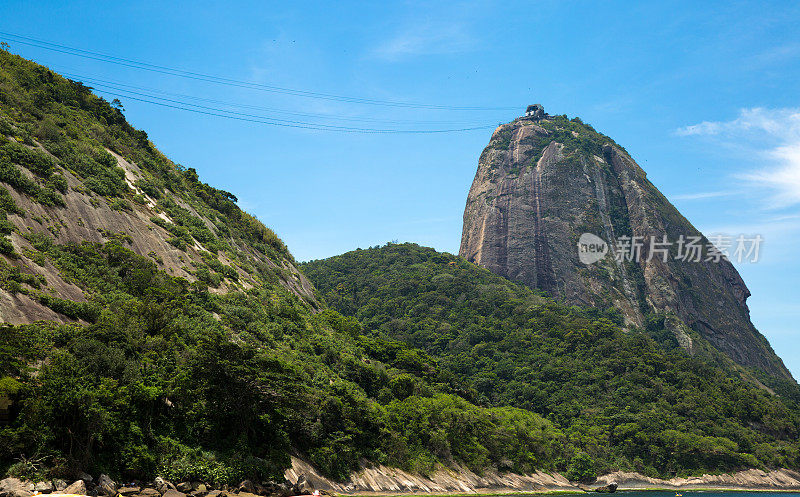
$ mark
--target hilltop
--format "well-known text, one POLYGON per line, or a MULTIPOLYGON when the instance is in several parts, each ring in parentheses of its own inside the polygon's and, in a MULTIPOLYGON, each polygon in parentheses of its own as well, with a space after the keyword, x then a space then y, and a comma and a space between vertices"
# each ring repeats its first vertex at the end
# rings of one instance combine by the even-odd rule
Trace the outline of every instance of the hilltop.
MULTIPOLYGON (((618 309, 628 327, 643 327, 652 315, 664 315, 667 330, 690 354, 707 342, 755 375, 792 380, 791 374, 766 340, 752 324, 746 300, 751 293, 729 259, 717 255, 729 245, 731 258, 736 254, 738 233, 726 234, 714 243, 702 234, 655 187, 625 149, 578 118, 569 119, 564 115, 547 115, 540 106, 526 115, 498 127, 480 156, 477 171, 466 201, 460 256, 512 280, 540 290, 566 303, 588 307, 618 309), (576 245, 585 233, 609 244, 606 256, 593 264, 580 262, 576 245)), ((742 235, 740 257, 754 247, 742 235)))

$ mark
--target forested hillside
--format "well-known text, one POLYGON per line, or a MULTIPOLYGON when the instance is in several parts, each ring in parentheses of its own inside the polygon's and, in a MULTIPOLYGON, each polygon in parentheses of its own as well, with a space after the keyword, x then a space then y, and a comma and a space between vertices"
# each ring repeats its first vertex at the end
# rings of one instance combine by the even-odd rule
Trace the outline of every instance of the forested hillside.
POLYGON ((438 462, 458 462, 476 470, 493 467, 523 471, 553 467, 563 454, 562 434, 549 422, 528 411, 505 407, 477 407, 450 391, 432 357, 396 342, 361 337, 359 324, 318 303, 312 285, 297 270, 290 252, 272 231, 236 206, 236 196, 201 183, 195 170, 174 164, 149 143, 146 133, 128 125, 120 108, 94 95, 88 87, 0 49, 0 253, 0 397, 11 402, 8 424, 0 425, 0 473, 31 478, 73 477, 81 471, 142 479, 161 475, 173 479, 232 484, 245 479, 281 478, 292 453, 307 459, 327 475, 342 479, 359 466, 360 459, 426 472, 438 462))
POLYGON ((565 307, 451 255, 408 244, 358 251, 301 266, 322 292, 302 274, 282 241, 258 220, 238 208, 234 195, 201 182, 196 171, 173 163, 155 148, 144 132, 129 126, 120 107, 95 96, 89 88, 5 51, 0 51, 0 310, 0 398, 11 405, 0 429, 0 473, 40 479, 104 472, 119 478, 196 480, 219 484, 281 477, 293 453, 309 461, 327 475, 341 480, 365 461, 426 473, 441 465, 460 465, 475 471, 562 471, 577 480, 611 469, 637 469, 651 474, 692 473, 750 467, 798 467, 798 386, 769 378, 774 394, 755 376, 699 342, 696 358, 677 347, 658 315, 649 316, 645 330, 622 332, 617 312, 565 307))
POLYGON ((763 386, 757 379, 707 344, 691 357, 664 327, 664 316, 649 315, 644 329, 623 332, 619 312, 564 306, 457 257, 412 244, 390 244, 301 265, 331 307, 362 322, 366 334, 376 340, 397 340, 422 349, 437 359, 440 377, 447 378, 452 391, 481 406, 512 406, 541 414, 564 433, 564 454, 571 458, 573 478, 585 471, 635 470, 652 475, 685 474, 748 467, 800 467, 798 436, 800 428, 800 389, 791 381, 773 383, 780 395, 763 386))

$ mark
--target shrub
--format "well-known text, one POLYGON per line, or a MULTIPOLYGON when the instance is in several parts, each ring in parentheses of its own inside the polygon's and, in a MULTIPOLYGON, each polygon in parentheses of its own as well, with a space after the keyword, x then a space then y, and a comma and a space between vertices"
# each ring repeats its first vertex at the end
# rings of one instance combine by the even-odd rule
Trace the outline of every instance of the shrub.
POLYGON ((67 193, 68 184, 66 178, 59 174, 53 174, 49 179, 47 183, 49 187, 62 193, 67 193))
POLYGON ((110 202, 109 206, 112 210, 119 211, 131 211, 132 209, 129 203, 125 200, 121 198, 116 198, 110 202))
POLYGON ((6 188, 0 186, 0 209, 7 213, 12 213, 22 215, 23 211, 19 208, 11 195, 6 188))
POLYGON ((74 319, 82 319, 89 322, 93 322, 98 319, 100 310, 94 304, 86 302, 77 302, 70 300, 63 299, 42 293, 39 296, 39 301, 44 305, 54 311, 74 319))
POLYGON ((43 205, 53 207, 57 206, 60 207, 65 207, 65 200, 61 195, 50 188, 46 187, 40 189, 35 198, 35 200, 43 205))
POLYGON ((187 246, 186 241, 181 238, 176 237, 172 237, 167 240, 168 243, 181 250, 186 250, 187 246))
POLYGON ((567 478, 572 481, 587 482, 594 480, 596 476, 595 462, 586 452, 579 452, 571 459, 566 475, 567 478))
POLYGON ((0 149, 0 153, 9 159, 10 161, 25 167, 36 175, 47 179, 55 170, 55 160, 46 153, 38 149, 32 149, 20 144, 13 142, 9 142, 0 149))
POLYGON ((7 183, 16 189, 30 196, 38 193, 39 187, 35 182, 23 174, 16 165, 15 165, 6 157, 0 155, 0 181, 7 183))
POLYGON ((0 253, 9 256, 16 256, 13 245, 10 239, 3 235, 0 239, 0 253))

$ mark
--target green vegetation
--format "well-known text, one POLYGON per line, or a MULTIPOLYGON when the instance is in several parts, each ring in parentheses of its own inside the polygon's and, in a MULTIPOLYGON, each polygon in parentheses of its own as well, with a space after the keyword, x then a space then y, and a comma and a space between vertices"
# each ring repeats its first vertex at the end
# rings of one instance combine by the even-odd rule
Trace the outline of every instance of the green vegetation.
POLYGON ((797 384, 784 386, 792 395, 773 396, 745 379, 729 360, 710 351, 694 358, 683 351, 665 328, 663 316, 650 316, 647 329, 627 333, 619 327, 621 320, 617 312, 565 307, 454 256, 411 244, 391 245, 358 251, 301 266, 333 309, 356 318, 374 340, 399 340, 436 358, 440 388, 482 406, 513 406, 542 415, 564 434, 563 460, 553 464, 581 479, 593 473, 619 469, 640 471, 653 476, 730 470, 747 467, 799 467, 800 409, 797 384))
POLYGON ((145 133, 129 126, 120 108, 92 94, 87 86, 63 78, 45 68, 0 50, 0 179, 17 194, 44 205, 46 214, 29 215, 19 210, 10 191, 0 188, 0 232, 28 241, 17 255, 9 238, 0 238, 2 252, 18 259, 0 259, 0 286, 15 297, 25 296, 74 321, 67 324, 45 322, 0 328, 0 388, 14 399, 11 425, 0 427, 0 473, 37 477, 70 477, 80 470, 141 479, 158 475, 234 484, 242 479, 279 477, 289 463, 289 453, 300 453, 331 477, 344 478, 363 459, 425 472, 439 463, 459 463, 478 471, 491 467, 521 471, 550 467, 560 456, 562 434, 548 421, 533 412, 506 407, 478 407, 444 388, 434 359, 401 343, 363 337, 359 322, 297 296, 281 284, 298 278, 290 271, 293 258, 276 234, 236 205, 236 196, 201 183, 195 170, 173 164, 151 145, 145 133), (88 195, 88 205, 125 215, 152 203, 153 228, 169 231, 169 242, 181 249, 202 246, 201 260, 178 257, 198 280, 190 283, 158 268, 158 254, 136 255, 130 235, 101 231, 106 243, 59 243, 63 219, 71 214, 62 195, 88 195), (62 279, 83 289, 85 301, 67 300, 30 271, 33 265, 54 267, 62 279), (132 164, 133 190, 112 152, 132 164), (244 292, 239 281, 244 271, 258 284, 244 292), (32 222, 22 227, 5 218, 12 213, 32 222), (208 292, 226 281, 228 293, 208 292))
MULTIPOLYGON (((799 389, 793 384, 780 384, 775 397, 745 381, 721 356, 688 357, 664 331, 664 318, 653 315, 640 333, 622 332, 617 312, 564 307, 450 255, 412 245, 390 245, 304 265, 331 307, 289 291, 293 258, 278 236, 240 208, 234 195, 200 182, 196 170, 173 164, 123 118, 122 109, 92 94, 89 88, 0 49, 0 182, 0 253, 0 287, 14 297, 31 299, 72 321, 0 326, 0 391, 14 400, 11 425, 0 427, 0 473, 40 477, 69 477, 82 470, 128 478, 168 477, 225 483, 279 477, 297 452, 330 476, 341 479, 365 460, 427 473, 440 464, 459 464, 476 471, 558 470, 580 480, 609 469, 636 469, 650 474, 691 473, 749 467, 798 466, 799 389), (105 244, 58 242, 74 194, 88 196, 88 205, 124 216, 152 206, 152 230, 167 230, 170 243, 181 250, 204 249, 191 260, 177 257, 198 280, 191 282, 161 270, 159 254, 134 254, 131 235, 102 231, 105 244), (55 268, 64 281, 82 288, 85 299, 68 300, 31 271, 34 265, 55 268), (38 214, 23 213, 14 198, 37 202, 38 214), (114 153, 132 165, 131 189, 114 153), (10 235, 23 244, 16 254, 10 235), (240 279, 252 276, 252 289, 240 279)), ((571 121, 557 122, 568 146, 596 148, 601 138, 569 142, 571 121)))
POLYGON ((432 470, 437 462, 458 462, 478 471, 490 467, 524 471, 550 466, 560 454, 561 433, 539 415, 518 408, 478 408, 458 396, 442 392, 435 362, 426 354, 400 344, 362 337, 358 323, 329 309, 314 315, 310 306, 278 285, 222 295, 210 294, 199 285, 168 276, 149 259, 127 250, 122 239, 104 244, 56 244, 40 241, 36 244, 69 281, 81 284, 89 296, 88 304, 41 296, 42 301, 61 313, 88 321, 91 325, 42 323, 1 328, 0 378, 11 378, 21 386, 16 394, 19 409, 14 425, 0 429, 0 459, 6 467, 21 455, 46 459, 53 475, 67 475, 83 468, 140 478, 157 473, 232 483, 247 477, 276 477, 288 465, 288 453, 298 450, 329 475, 343 478, 363 458, 424 472, 432 470))

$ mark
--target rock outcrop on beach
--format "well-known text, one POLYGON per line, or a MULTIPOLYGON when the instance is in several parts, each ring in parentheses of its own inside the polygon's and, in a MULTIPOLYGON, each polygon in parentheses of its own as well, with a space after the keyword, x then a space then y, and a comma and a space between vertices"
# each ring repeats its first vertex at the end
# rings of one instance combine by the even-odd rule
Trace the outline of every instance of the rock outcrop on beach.
POLYGON ((490 471, 480 476, 462 467, 441 468, 426 476, 383 466, 369 466, 352 473, 347 481, 339 482, 325 478, 313 466, 298 458, 292 456, 292 467, 286 471, 284 483, 243 481, 240 485, 216 487, 212 484, 195 481, 174 483, 159 478, 152 482, 132 482, 112 491, 108 477, 105 486, 97 482, 79 480, 65 488, 56 488, 51 481, 34 482, 11 478, 0 480, 0 497, 34 497, 37 487, 49 487, 48 495, 99 495, 105 497, 290 497, 296 495, 309 495, 316 491, 324 495, 339 494, 354 495, 367 493, 377 495, 414 494, 515 493, 558 491, 574 492, 579 491, 608 493, 618 490, 663 489, 681 490, 702 489, 737 490, 800 490, 800 473, 785 469, 763 471, 754 469, 728 474, 668 479, 651 478, 634 472, 616 472, 601 476, 592 484, 587 485, 571 482, 558 473, 502 474, 490 471))
POLYGON ((174 483, 159 477, 152 481, 135 481, 124 484, 118 484, 107 475, 103 474, 95 481, 91 476, 87 475, 68 486, 66 484, 58 485, 62 480, 33 482, 11 477, 0 481, 0 497, 32 497, 43 494, 80 496, 87 495, 106 497, 226 497, 230 496, 247 497, 290 497, 298 495, 310 495, 316 489, 307 484, 302 475, 294 481, 285 480, 281 482, 267 481, 256 483, 249 480, 242 481, 238 486, 212 484, 194 480, 174 483))
POLYGON ((601 476, 592 484, 584 485, 570 481, 560 474, 540 472, 521 475, 490 472, 478 475, 464 468, 441 468, 427 476, 417 475, 394 468, 379 466, 365 467, 351 475, 347 482, 336 482, 326 479, 307 463, 297 458, 292 459, 292 468, 286 471, 286 480, 295 481, 300 478, 307 479, 315 489, 341 494, 357 494, 372 493, 379 494, 424 493, 438 494, 539 492, 548 491, 570 491, 609 492, 620 490, 653 489, 732 489, 783 490, 800 490, 800 472, 784 469, 764 471, 754 469, 728 474, 668 479, 650 478, 635 472, 616 472, 601 476))
POLYGON ((768 471, 752 469, 734 473, 715 475, 705 474, 701 476, 681 478, 661 479, 648 477, 636 472, 616 472, 601 476, 597 480, 596 485, 606 485, 612 483, 616 483, 620 489, 647 489, 651 488, 684 489, 738 489, 771 490, 775 489, 788 490, 800 490, 800 472, 787 469, 779 469, 768 471))
POLYGON ((644 171, 621 146, 577 119, 534 113, 498 127, 481 155, 464 211, 460 256, 503 276, 542 291, 571 304, 601 308, 616 307, 628 326, 643 327, 649 314, 662 314, 675 338, 686 350, 692 352, 699 336, 742 366, 753 367, 780 378, 792 378, 782 362, 751 322, 746 301, 750 292, 729 260, 716 260, 708 241, 649 181, 644 171), (584 232, 595 235, 610 245, 605 257, 591 265, 580 262, 577 243, 584 232), (693 254, 679 261, 678 242, 697 236, 703 252, 697 263, 693 254))

